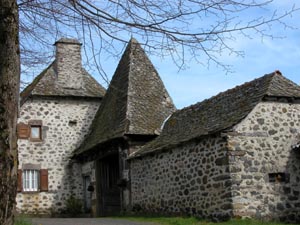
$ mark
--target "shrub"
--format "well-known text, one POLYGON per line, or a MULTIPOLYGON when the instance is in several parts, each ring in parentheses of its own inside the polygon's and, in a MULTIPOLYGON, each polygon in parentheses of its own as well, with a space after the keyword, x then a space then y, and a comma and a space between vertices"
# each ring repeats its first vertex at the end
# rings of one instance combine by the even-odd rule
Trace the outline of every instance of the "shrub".
POLYGON ((66 213, 71 214, 69 215, 76 217, 74 216, 78 215, 82 213, 83 203, 82 205, 82 200, 79 199, 74 197, 74 195, 71 195, 66 201, 66 213))

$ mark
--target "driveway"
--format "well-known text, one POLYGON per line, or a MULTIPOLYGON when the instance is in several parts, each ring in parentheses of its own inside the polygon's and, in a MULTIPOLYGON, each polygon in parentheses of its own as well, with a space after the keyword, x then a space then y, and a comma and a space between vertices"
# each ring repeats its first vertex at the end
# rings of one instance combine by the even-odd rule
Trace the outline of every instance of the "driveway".
POLYGON ((154 223, 142 222, 135 222, 122 219, 99 218, 33 218, 29 220, 34 224, 32 225, 155 225, 154 223))

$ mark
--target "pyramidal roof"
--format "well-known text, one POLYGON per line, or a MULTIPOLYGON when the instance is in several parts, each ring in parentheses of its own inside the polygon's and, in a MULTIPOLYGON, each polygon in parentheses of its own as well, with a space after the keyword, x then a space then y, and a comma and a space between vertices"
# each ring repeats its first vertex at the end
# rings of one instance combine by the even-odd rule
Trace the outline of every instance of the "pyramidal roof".
POLYGON ((56 42, 57 48, 56 46, 57 51, 55 60, 24 89, 21 93, 21 105, 25 102, 28 97, 33 96, 65 96, 88 97, 103 97, 105 93, 105 89, 81 66, 81 59, 80 48, 81 44, 76 40, 72 39, 63 38, 56 42), (77 86, 78 87, 72 88, 73 81, 78 82, 79 79, 80 81, 77 86), (61 79, 66 79, 65 83, 61 82, 61 79), (73 77, 73 80, 69 79, 73 77), (73 54, 71 58, 71 53, 73 54))
POLYGON ((76 153, 78 154, 94 147, 99 144, 109 140, 127 135, 156 135, 160 128, 163 122, 169 115, 175 111, 175 107, 156 70, 151 62, 138 42, 132 38, 129 42, 126 49, 121 58, 106 94, 91 126, 91 132, 76 153))
POLYGON ((264 100, 272 100, 272 97, 280 98, 281 97, 295 99, 300 99, 300 86, 282 76, 280 72, 276 70, 276 72, 269 74, 257 79, 221 93, 211 98, 177 111, 167 120, 160 136, 137 151, 133 157, 137 157, 151 152, 170 147, 189 140, 203 136, 220 132, 231 128, 245 118, 254 108, 258 103, 264 100))

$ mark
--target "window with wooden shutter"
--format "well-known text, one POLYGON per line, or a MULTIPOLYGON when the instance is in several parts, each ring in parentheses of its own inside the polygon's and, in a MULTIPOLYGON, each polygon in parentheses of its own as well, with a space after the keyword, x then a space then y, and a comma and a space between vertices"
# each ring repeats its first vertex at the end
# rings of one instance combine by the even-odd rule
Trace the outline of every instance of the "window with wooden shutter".
POLYGON ((40 172, 40 191, 48 191, 48 170, 46 169, 41 169, 40 172))
POLYGON ((19 140, 20 139, 27 139, 29 138, 30 130, 30 126, 26 124, 22 123, 19 123, 17 126, 17 131, 19 140))
POLYGON ((18 170, 18 175, 17 173, 18 179, 17 183, 18 187, 17 185, 17 191, 20 192, 22 191, 22 170, 18 170))
POLYGON ((42 140, 42 120, 30 120, 31 121, 28 121, 29 126, 30 124, 30 141, 37 142, 43 141, 42 140))

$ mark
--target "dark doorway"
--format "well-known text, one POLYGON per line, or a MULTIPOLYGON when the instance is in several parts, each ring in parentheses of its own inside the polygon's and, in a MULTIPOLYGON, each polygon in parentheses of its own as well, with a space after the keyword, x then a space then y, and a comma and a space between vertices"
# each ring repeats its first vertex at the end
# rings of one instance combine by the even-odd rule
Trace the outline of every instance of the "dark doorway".
POLYGON ((117 184, 119 177, 119 159, 118 154, 114 154, 106 157, 100 160, 98 164, 98 180, 97 182, 100 188, 98 201, 99 207, 99 212, 100 216, 107 216, 116 215, 120 213, 121 206, 120 199, 120 190, 117 184))
POLYGON ((83 177, 84 183, 84 209, 85 213, 90 213, 91 211, 91 193, 88 189, 88 188, 91 183, 91 181, 90 176, 85 176, 83 177))

